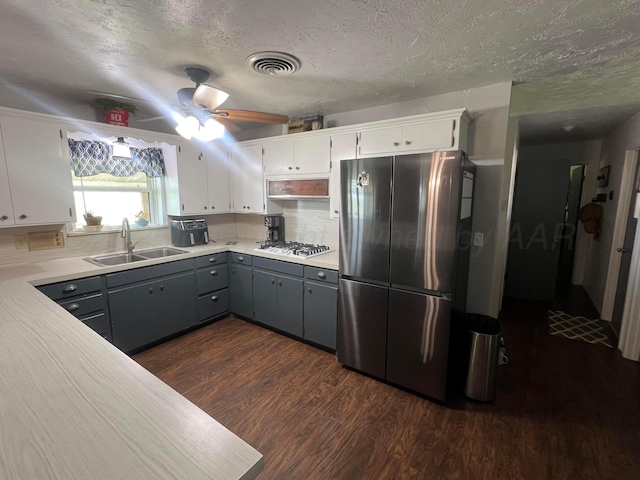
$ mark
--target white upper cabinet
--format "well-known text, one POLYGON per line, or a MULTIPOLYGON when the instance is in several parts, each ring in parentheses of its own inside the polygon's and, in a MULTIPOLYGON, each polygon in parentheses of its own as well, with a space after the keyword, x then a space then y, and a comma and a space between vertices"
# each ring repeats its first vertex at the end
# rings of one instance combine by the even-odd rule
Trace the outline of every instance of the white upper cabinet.
POLYGON ((5 226, 11 226, 15 224, 14 219, 13 209, 7 169, 2 142, 2 133, 0 129, 0 227, 5 226))
POLYGON ((397 126, 393 127, 378 128, 367 130, 363 130, 358 133, 358 156, 373 155, 383 153, 395 153, 401 151, 402 127, 397 126))
POLYGON ((243 213, 262 213, 264 202, 264 188, 262 162, 262 145, 257 145, 241 146, 239 145, 231 152, 229 169, 232 187, 232 206, 234 212, 243 213))
POLYGON ((229 164, 228 159, 229 153, 223 149, 219 148, 217 149, 206 150, 207 164, 208 192, 208 210, 210 214, 221 213, 226 213, 230 211, 229 180, 229 164))
POLYGON ((330 145, 331 137, 327 135, 325 136, 318 136, 307 138, 302 138, 294 140, 295 173, 300 174, 321 174, 330 172, 330 145))
POLYGON ((265 175, 269 176, 278 175, 289 175, 295 173, 295 161, 294 156, 295 152, 294 139, 288 139, 281 141, 266 144, 262 147, 264 153, 263 157, 264 171, 265 175))
POLYGON ((177 216, 184 216, 205 213, 208 202, 207 166, 206 159, 198 145, 187 141, 181 141, 176 147, 176 157, 165 156, 165 163, 167 174, 165 181, 167 193, 167 214, 177 216))
POLYGON ((227 152, 217 146, 203 145, 196 142, 180 141, 176 149, 176 158, 165 155, 165 162, 167 170, 167 175, 165 182, 167 193, 167 210, 169 215, 182 216, 225 213, 230 211, 227 152))
POLYGON ((444 120, 443 121, 427 122, 402 126, 397 126, 359 131, 359 138, 358 155, 361 157, 380 154, 394 154, 443 149, 451 149, 454 145, 454 134, 455 120, 444 120))
POLYGON ((395 119, 387 121, 379 121, 358 125, 358 157, 361 158, 382 155, 392 155, 416 153, 432 151, 466 150, 468 128, 471 118, 464 109, 442 112, 395 119))
POLYGON ((325 135, 302 138, 288 138, 263 144, 264 155, 263 159, 265 176, 309 175, 330 174, 330 135, 325 135))
MULTIPOLYGON (((68 222, 75 220, 71 167, 66 137, 62 132, 66 130, 62 123, 41 119, 31 119, 8 116, 1 116, 0 122, 8 181, 13 209, 14 225, 27 225, 68 222)), ((0 195, 0 206, 6 211, 6 189, 3 184, 4 173, 0 173, 0 185, 3 191, 0 195)), ((4 216, 11 217, 8 213, 0 213, 0 219, 4 216)), ((3 163, 0 168, 5 168, 3 163)))
POLYGON ((331 159, 330 196, 330 218, 339 218, 341 197, 340 164, 342 160, 352 159, 356 158, 356 134, 354 132, 331 136, 331 151, 330 155, 331 159))

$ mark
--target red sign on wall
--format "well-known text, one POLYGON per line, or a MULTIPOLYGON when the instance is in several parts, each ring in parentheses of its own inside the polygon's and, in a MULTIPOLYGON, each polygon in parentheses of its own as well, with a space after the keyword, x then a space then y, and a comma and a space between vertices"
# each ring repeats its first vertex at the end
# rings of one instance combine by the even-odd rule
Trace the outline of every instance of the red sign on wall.
POLYGON ((107 123, 109 124, 121 126, 128 126, 128 112, 125 110, 117 108, 118 109, 113 109, 104 111, 104 116, 107 123))

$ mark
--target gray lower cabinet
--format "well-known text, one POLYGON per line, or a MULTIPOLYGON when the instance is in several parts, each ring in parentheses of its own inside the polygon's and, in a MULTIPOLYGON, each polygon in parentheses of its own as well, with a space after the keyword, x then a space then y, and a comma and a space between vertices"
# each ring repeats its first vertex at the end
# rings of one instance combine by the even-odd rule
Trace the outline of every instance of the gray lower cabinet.
POLYGON ((112 336, 111 327, 103 280, 98 276, 74 280, 36 287, 42 292, 101 336, 112 343, 112 336))
POLYGON ((226 261, 226 253, 223 255, 219 254, 196 259, 196 266, 205 266, 196 270, 196 276, 198 293, 197 308, 197 321, 200 323, 228 313, 229 309, 228 268, 226 261))
POLYGON ((336 285, 323 284, 307 280, 305 281, 304 310, 304 339, 329 348, 335 350, 336 348, 337 326, 337 295, 338 289, 336 285))
POLYGON ((113 343, 119 348, 126 352, 136 349, 189 328, 196 323, 196 305, 194 291, 195 286, 194 271, 128 286, 108 292, 108 297, 112 320, 113 343))
POLYGON ((246 266, 233 263, 229 263, 229 298, 230 310, 235 314, 248 319, 253 319, 253 313, 254 309, 253 304, 252 271, 251 266, 246 266))
POLYGON ((302 266, 289 263, 256 257, 254 261, 253 284, 254 314, 254 320, 260 323, 299 337, 303 337, 303 291, 302 266), (300 277, 294 276, 300 273, 300 277))

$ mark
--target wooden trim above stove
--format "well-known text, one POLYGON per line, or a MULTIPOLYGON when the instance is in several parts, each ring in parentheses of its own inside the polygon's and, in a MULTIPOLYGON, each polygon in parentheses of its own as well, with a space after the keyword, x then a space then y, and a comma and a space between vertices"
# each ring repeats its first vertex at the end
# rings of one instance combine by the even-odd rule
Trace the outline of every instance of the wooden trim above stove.
POLYGON ((329 178, 321 179, 289 180, 267 180, 267 194, 268 198, 275 199, 298 200, 296 199, 312 199, 329 200, 329 178))

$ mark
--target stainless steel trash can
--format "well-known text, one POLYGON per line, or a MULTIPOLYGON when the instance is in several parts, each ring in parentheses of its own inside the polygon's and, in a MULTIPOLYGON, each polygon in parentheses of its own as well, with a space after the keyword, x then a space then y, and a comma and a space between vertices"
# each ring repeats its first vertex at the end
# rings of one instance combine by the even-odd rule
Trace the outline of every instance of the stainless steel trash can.
POLYGON ((464 394, 468 397, 479 401, 488 402, 493 400, 495 396, 495 373, 498 362, 499 342, 501 328, 497 319, 483 315, 475 314, 467 314, 464 321, 467 337, 468 353, 467 370, 464 388, 464 394))

